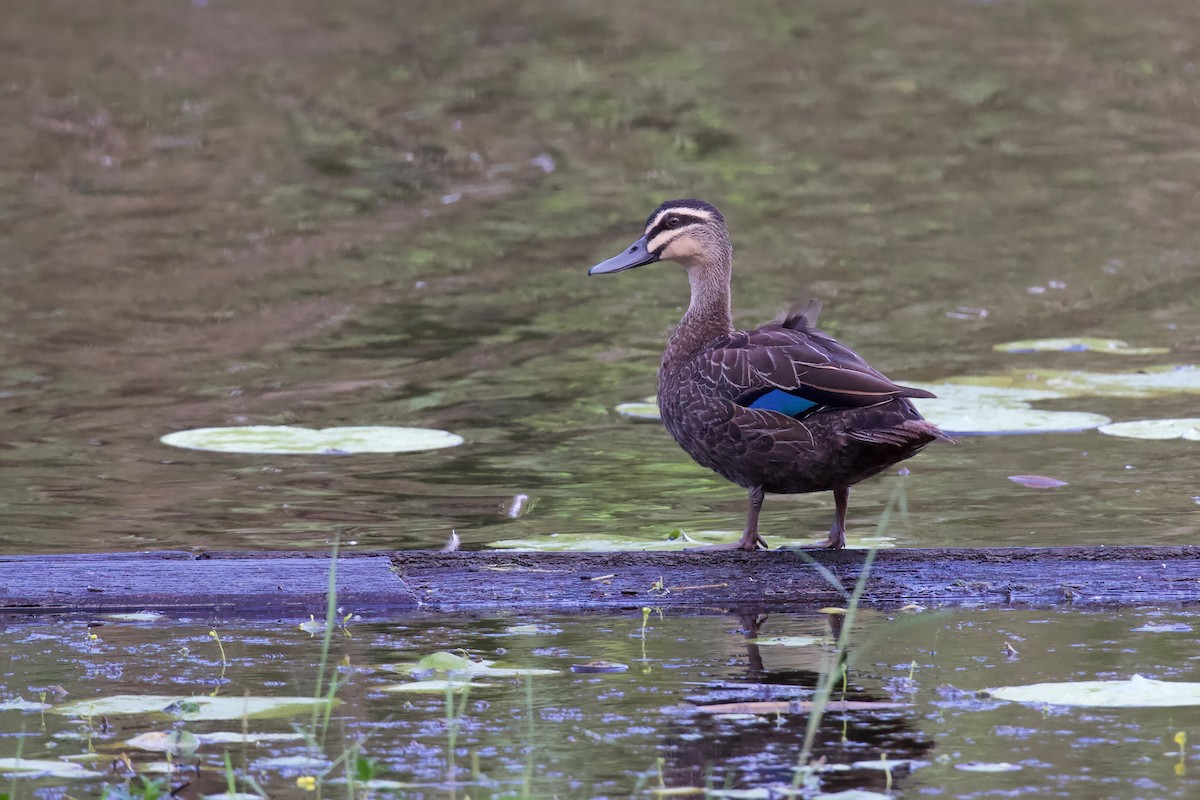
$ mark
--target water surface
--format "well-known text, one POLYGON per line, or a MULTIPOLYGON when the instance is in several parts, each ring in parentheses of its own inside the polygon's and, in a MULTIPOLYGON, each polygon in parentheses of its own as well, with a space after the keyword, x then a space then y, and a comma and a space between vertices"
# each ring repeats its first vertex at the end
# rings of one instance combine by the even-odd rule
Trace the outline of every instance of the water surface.
MULTIPOLYGON (((343 682, 320 748, 298 741, 200 746, 195 753, 176 757, 174 784, 195 780, 194 768, 224 791, 226 751, 239 780, 251 775, 270 796, 299 796, 296 779, 325 774, 324 796, 349 796, 344 770, 328 765, 348 753, 367 762, 359 774, 375 781, 374 797, 647 797, 661 787, 768 792, 791 787, 807 720, 804 713, 749 715, 704 712, 702 704, 810 698, 820 673, 833 667, 831 618, 825 614, 674 616, 649 610, 617 616, 534 616, 379 619, 350 618, 335 634, 329 659, 343 682), (447 650, 514 666, 560 671, 535 678, 476 678, 485 684, 449 705, 444 694, 402 695, 383 690, 408 678, 390 667, 447 650), (620 673, 577 674, 569 668, 598 658, 629 667, 620 673), (809 636, 817 642, 800 648, 755 643, 757 637, 809 636)), ((833 697, 902 707, 829 713, 819 730, 812 755, 839 768, 821 774, 822 791, 860 789, 912 797, 1051 797, 1190 798, 1200 789, 1195 738, 1200 712, 1193 708, 1058 708, 977 698, 974 692, 988 687, 1046 681, 1128 679, 1133 673, 1164 680, 1198 681, 1194 629, 1200 621, 1192 610, 1059 611, 1014 609, 908 611, 865 609, 849 640, 847 685, 833 697), (1179 731, 1193 736, 1182 749, 1173 740, 1179 731), (854 764, 884 760, 889 769, 854 764)), ((60 716, 52 710, 3 710, 5 701, 64 703, 127 694, 229 697, 313 695, 323 638, 302 630, 297 619, 225 622, 190 617, 141 623, 102 617, 72 616, 38 620, 9 619, 0 634, 7 664, 0 672, 0 758, 75 759, 103 776, 76 780, 31 776, 12 779, 18 797, 94 796, 165 757, 127 743, 149 732, 287 734, 314 730, 305 710, 280 719, 192 721, 161 713, 60 716)))
MULTIPOLYGON (((659 349, 686 299, 683 277, 665 264, 604 280, 583 271, 636 236, 645 214, 666 196, 702 196, 720 204, 732 224, 737 322, 757 325, 797 298, 823 297, 823 325, 897 379, 926 380, 1028 367, 1123 370, 1196 361, 1200 340, 1195 67, 1195 6, 1171 1, 1134 16, 1123 3, 811 3, 796 9, 774 6, 449 2, 423 8, 360 0, 350 3, 125 3, 119 9, 50 2, 12 8, 0 48, 0 133, 7 144, 0 172, 0 458, 0 552, 327 546, 334 533, 362 548, 435 546, 456 529, 468 548, 559 533, 660 537, 673 528, 739 530, 743 493, 692 464, 659 428, 621 420, 611 407, 652 393, 659 349), (316 426, 394 424, 446 428, 467 437, 463 448, 414 456, 334 458, 223 456, 169 450, 157 438, 182 428, 247 423, 316 426), (1160 356, 994 353, 994 343, 1069 334, 1114 337, 1171 350, 1160 356), (518 518, 506 513, 517 494, 531 498, 518 518)), ((910 519, 890 532, 899 545, 1184 544, 1197 534, 1196 444, 1115 439, 1091 434, 971 439, 910 461, 910 519), (1014 485, 1007 474, 1044 473, 1071 484, 1049 492, 1014 485)), ((831 520, 830 497, 770 498, 763 521, 766 535, 821 536, 831 520)), ((1194 394, 1144 399, 1074 399, 1057 405, 1127 419, 1195 415, 1194 394)), ((890 488, 887 476, 855 490, 852 528, 872 530, 890 488)))

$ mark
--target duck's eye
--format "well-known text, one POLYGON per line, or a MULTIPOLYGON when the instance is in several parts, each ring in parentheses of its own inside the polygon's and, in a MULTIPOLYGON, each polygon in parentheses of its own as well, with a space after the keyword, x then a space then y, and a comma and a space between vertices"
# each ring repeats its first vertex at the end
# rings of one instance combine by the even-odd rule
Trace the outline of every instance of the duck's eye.
POLYGON ((664 226, 669 229, 678 228, 683 222, 680 216, 674 215, 667 216, 664 221, 664 226))

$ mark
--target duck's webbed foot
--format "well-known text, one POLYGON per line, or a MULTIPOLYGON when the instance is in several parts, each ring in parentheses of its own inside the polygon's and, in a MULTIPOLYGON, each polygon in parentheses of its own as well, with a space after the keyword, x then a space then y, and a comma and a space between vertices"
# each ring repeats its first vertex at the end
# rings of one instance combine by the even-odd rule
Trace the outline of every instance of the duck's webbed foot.
POLYGON ((824 549, 835 550, 845 548, 845 541, 844 532, 840 537, 835 537, 831 534, 829 537, 814 544, 803 545, 798 549, 807 550, 820 550, 824 549))
POLYGON ((754 538, 748 539, 744 536, 735 542, 724 543, 687 548, 686 549, 690 551, 746 550, 748 551, 763 550, 769 549, 765 539, 755 534, 754 538))
POLYGON ((849 487, 844 487, 834 488, 835 506, 835 520, 828 537, 823 541, 810 545, 805 546, 800 549, 828 549, 833 550, 844 549, 846 545, 845 526, 845 521, 848 504, 849 487))

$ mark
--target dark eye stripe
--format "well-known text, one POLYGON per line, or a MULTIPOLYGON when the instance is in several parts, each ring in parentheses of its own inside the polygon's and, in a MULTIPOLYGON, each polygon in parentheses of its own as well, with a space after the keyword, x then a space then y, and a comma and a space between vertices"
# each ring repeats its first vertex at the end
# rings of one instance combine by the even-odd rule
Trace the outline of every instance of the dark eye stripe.
POLYGON ((701 224, 707 221, 703 218, 685 213, 677 213, 673 212, 662 218, 657 225, 646 234, 648 240, 651 240, 664 231, 669 230, 678 230, 689 225, 696 224, 701 224), (667 219, 676 218, 680 221, 678 225, 670 226, 666 225, 667 219))

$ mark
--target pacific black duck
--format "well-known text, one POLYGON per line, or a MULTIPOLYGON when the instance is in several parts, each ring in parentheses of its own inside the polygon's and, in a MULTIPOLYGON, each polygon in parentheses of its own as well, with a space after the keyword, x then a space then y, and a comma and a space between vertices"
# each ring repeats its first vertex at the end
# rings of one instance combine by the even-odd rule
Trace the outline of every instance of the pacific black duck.
POLYGON ((614 273, 667 259, 685 266, 691 287, 691 304, 668 341, 659 370, 657 398, 665 428, 693 459, 749 491, 749 506, 744 534, 733 547, 749 550, 767 547, 757 528, 765 493, 803 493, 833 490, 837 515, 828 537, 819 547, 844 548, 849 487, 914 454, 935 439, 950 439, 937 426, 922 418, 907 398, 933 398, 930 392, 893 383, 853 351, 814 327, 821 304, 814 300, 802 308, 794 307, 780 320, 747 332, 732 329, 731 298, 732 248, 724 218, 717 208, 701 200, 687 199, 664 202, 647 220, 644 234, 622 253, 590 268, 589 275, 614 273))

